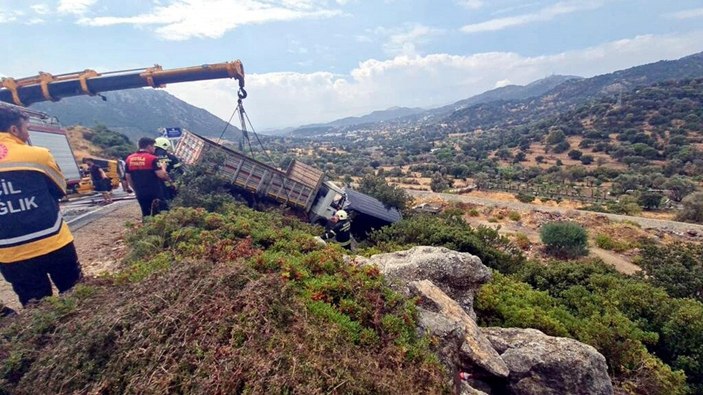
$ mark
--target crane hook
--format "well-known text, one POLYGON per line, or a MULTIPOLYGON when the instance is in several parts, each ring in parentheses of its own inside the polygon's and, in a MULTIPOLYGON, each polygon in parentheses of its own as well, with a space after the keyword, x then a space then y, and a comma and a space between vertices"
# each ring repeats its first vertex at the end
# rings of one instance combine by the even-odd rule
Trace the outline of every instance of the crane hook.
POLYGON ((247 93, 245 89, 240 87, 238 93, 239 100, 244 99, 247 97, 247 93))

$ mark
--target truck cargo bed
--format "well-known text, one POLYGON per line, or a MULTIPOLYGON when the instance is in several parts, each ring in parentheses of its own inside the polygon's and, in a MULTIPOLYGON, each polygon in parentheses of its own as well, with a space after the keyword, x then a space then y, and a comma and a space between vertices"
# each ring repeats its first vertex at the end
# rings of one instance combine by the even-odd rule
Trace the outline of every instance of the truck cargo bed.
POLYGON ((218 175, 226 179, 243 191, 271 199, 290 206, 308 211, 313 202, 324 176, 323 172, 305 164, 293 161, 286 172, 260 162, 245 155, 225 147, 208 139, 191 132, 185 131, 178 142, 175 153, 185 164, 190 165, 198 163, 212 164, 218 175), (222 157, 225 161, 219 167, 215 167, 218 157, 222 157))

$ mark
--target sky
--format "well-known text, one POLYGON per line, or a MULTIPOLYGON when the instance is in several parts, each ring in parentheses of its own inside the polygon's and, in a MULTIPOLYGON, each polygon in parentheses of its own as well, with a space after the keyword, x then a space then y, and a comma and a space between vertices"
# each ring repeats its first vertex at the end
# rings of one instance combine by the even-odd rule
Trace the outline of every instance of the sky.
MULTIPOLYGON (((241 60, 246 73, 247 98, 243 104, 255 130, 260 131, 324 122, 397 106, 431 108, 442 106, 508 84, 524 85, 553 74, 589 77, 664 59, 677 59, 703 50, 703 0, 693 0, 231 0, 0 0, 0 47, 4 52, 0 66, 0 75, 18 78, 35 75, 40 71, 57 74, 89 69, 104 72, 161 65, 166 69, 241 60)), ((237 83, 232 79, 170 84, 166 91, 227 121, 236 105, 237 83)))

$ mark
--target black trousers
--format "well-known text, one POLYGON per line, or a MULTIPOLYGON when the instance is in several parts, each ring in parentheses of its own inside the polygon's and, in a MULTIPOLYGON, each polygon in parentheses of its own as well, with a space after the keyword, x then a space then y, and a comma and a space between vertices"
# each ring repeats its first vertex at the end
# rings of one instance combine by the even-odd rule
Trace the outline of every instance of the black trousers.
POLYGON ((11 284, 23 307, 32 299, 40 299, 52 295, 51 280, 55 284, 61 294, 72 288, 81 277, 81 271, 74 243, 72 242, 55 251, 38 257, 11 263, 0 263, 0 272, 6 280, 11 284))
POLYGON ((141 196, 137 195, 137 200, 140 206, 142 214, 142 217, 145 217, 153 215, 157 215, 159 212, 168 210, 168 206, 164 198, 160 197, 152 196, 141 196))

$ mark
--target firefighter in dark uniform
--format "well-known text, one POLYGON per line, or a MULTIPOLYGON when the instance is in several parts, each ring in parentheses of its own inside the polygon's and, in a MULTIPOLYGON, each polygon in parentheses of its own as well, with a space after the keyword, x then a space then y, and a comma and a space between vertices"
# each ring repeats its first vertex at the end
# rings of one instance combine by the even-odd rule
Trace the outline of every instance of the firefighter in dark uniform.
POLYGON ((23 306, 30 301, 52 295, 51 281, 61 293, 71 289, 81 277, 81 271, 72 235, 60 212, 58 201, 66 195, 66 185, 64 177, 50 152, 44 148, 30 146, 26 144, 29 138, 28 119, 18 108, 0 105, 0 273, 12 286, 23 306))
POLYGON ((177 191, 175 183, 179 176, 183 174, 183 169, 182 164, 178 158, 167 150, 171 149, 171 144, 168 138, 164 137, 159 137, 155 139, 155 150, 154 154, 159 158, 159 163, 164 166, 171 180, 170 182, 164 182, 165 194, 167 200, 169 201, 176 197, 177 191))
POLYGON ((171 181, 164 167, 159 164, 158 157, 154 155, 155 149, 155 139, 144 137, 138 141, 139 150, 126 158, 126 177, 129 185, 134 191, 142 212, 143 219, 149 216, 157 214, 162 211, 168 210, 168 206, 166 202, 164 190, 162 181, 171 181))
POLYGON ((338 210, 331 219, 333 225, 331 229, 327 230, 322 237, 324 239, 334 239, 339 244, 347 250, 351 250, 351 224, 348 218, 348 213, 344 210, 338 210))

